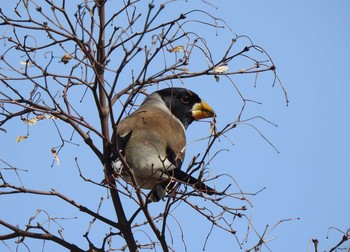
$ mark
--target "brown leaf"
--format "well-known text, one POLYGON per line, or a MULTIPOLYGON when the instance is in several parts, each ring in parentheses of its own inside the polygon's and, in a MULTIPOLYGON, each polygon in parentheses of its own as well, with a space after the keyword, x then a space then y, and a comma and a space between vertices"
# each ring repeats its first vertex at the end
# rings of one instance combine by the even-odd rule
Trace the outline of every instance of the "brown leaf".
POLYGON ((184 50, 184 46, 182 45, 180 45, 175 47, 167 50, 170 52, 182 52, 184 50))
POLYGON ((41 114, 42 115, 37 115, 37 116, 31 119, 21 118, 21 120, 25 123, 26 123, 31 126, 35 125, 38 121, 46 119, 52 119, 50 120, 57 119, 55 116, 51 115, 47 115, 41 114))
POLYGON ((46 114, 45 119, 50 119, 54 120, 58 118, 52 115, 47 115, 46 114))
POLYGON ((29 119, 23 118, 20 119, 25 123, 26 123, 31 126, 35 125, 38 120, 37 118, 33 118, 28 120, 29 119))
POLYGON ((220 66, 214 67, 214 69, 213 69, 215 73, 224 73, 228 71, 229 69, 226 65, 222 65, 220 66))
POLYGON ((61 63, 62 61, 65 65, 66 64, 73 58, 70 54, 66 53, 61 59, 61 63))
POLYGON ((18 142, 18 143, 23 141, 24 140, 28 138, 28 135, 22 135, 24 136, 19 136, 16 138, 16 142, 18 142))

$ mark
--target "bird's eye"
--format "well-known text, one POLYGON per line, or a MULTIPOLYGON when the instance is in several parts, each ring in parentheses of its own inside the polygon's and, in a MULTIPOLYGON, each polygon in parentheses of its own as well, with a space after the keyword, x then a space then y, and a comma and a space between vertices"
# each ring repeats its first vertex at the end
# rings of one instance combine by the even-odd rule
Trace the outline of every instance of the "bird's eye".
POLYGON ((181 97, 181 102, 185 104, 188 104, 190 101, 190 97, 186 95, 185 95, 181 97))

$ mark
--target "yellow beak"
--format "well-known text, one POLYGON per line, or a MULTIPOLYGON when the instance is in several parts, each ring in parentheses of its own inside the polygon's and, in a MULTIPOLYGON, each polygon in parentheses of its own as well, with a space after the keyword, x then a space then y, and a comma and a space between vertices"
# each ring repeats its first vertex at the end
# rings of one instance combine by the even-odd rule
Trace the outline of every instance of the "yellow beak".
POLYGON ((202 100, 201 102, 194 104, 194 106, 192 108, 192 115, 195 120, 199 120, 201 119, 213 117, 215 116, 215 112, 214 111, 206 102, 202 100))

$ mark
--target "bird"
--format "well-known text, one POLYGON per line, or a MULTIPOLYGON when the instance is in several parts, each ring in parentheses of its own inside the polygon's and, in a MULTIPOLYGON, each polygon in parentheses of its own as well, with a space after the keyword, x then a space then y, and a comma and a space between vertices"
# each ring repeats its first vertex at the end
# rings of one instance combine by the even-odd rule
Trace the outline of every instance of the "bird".
POLYGON ((129 167, 130 171, 127 170, 116 154, 112 154, 112 166, 115 172, 120 175, 128 184, 133 184, 130 173, 132 172, 138 187, 150 190, 149 197, 150 201, 155 202, 159 201, 164 198, 174 185, 174 181, 186 183, 203 192, 210 195, 214 194, 215 190, 180 169, 184 160, 186 147, 186 130, 193 121, 217 116, 212 108, 194 92, 185 88, 177 87, 172 87, 155 91, 144 100, 138 109, 120 121, 116 126, 116 146, 115 150, 119 152, 129 167))

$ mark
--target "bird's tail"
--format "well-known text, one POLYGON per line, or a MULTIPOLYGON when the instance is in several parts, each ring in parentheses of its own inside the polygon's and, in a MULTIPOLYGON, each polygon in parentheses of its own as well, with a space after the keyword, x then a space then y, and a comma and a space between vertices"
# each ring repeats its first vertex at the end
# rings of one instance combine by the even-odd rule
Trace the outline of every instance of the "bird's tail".
POLYGON ((184 183, 189 184, 200 191, 209 195, 212 195, 216 193, 216 190, 206 185, 206 184, 190 175, 179 169, 174 169, 173 172, 176 179, 184 183))
MULTIPOLYGON (((213 195, 213 194, 217 193, 216 190, 208 186, 204 183, 190 175, 179 169, 175 169, 171 171, 168 171, 168 175, 174 178, 178 181, 192 186, 202 192, 209 195, 213 195)), ((164 198, 167 194, 167 192, 171 190, 174 186, 175 184, 174 180, 169 181, 171 182, 168 181, 158 184, 152 190, 149 195, 149 199, 153 202, 157 202, 164 198)))
POLYGON ((157 184, 151 191, 149 195, 149 200, 152 202, 157 202, 164 198, 167 194, 166 185, 168 183, 160 183, 162 184, 157 184))

